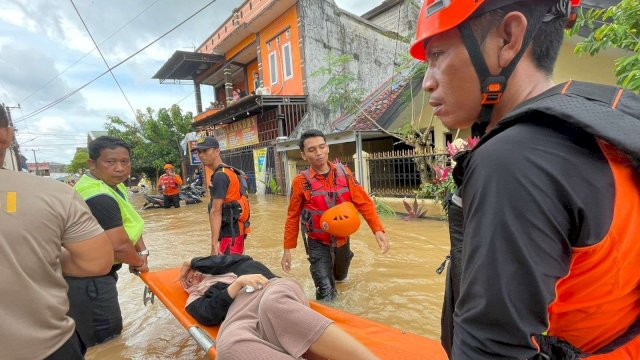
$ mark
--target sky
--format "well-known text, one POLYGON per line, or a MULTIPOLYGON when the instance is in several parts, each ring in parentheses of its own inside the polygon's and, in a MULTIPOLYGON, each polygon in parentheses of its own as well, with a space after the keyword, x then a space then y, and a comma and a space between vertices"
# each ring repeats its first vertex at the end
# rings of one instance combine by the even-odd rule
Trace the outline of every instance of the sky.
MULTIPOLYGON (((113 66, 145 46, 208 4, 211 0, 136 0, 77 0, 61 1, 39 0, 0 0, 0 102, 9 105, 21 151, 30 162, 34 162, 34 152, 38 162, 70 163, 77 147, 86 147, 87 132, 94 130, 103 130, 108 116, 115 115, 132 122, 134 115, 111 75, 107 74, 55 106, 34 116, 26 116, 46 105, 79 88, 106 71, 107 67, 100 56, 74 8, 75 5, 109 65, 113 66)), ((176 50, 192 50, 199 45, 230 16, 233 9, 242 4, 244 0, 217 0, 193 18, 139 54, 112 71, 134 109, 167 108, 176 103, 185 111, 195 112, 195 99, 192 85, 161 84, 152 77, 176 50)), ((384 1, 334 0, 339 7, 358 15, 362 14, 384 1)))

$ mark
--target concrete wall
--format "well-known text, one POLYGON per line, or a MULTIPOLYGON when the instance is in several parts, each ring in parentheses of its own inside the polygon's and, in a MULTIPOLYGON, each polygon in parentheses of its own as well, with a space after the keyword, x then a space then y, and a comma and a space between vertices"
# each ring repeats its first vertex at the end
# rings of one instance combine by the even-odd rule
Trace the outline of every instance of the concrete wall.
POLYGON ((405 0, 382 13, 375 16, 368 20, 384 29, 395 32, 410 39, 413 39, 415 30, 415 26, 420 9, 418 4, 416 4, 411 0, 405 0))
POLYGON ((325 65, 323 60, 330 51, 333 55, 351 54, 356 59, 350 65, 349 71, 356 74, 358 81, 357 87, 361 87, 369 91, 378 87, 388 78, 392 75, 394 68, 394 60, 398 61, 400 56, 408 51, 408 43, 403 42, 376 25, 355 15, 343 11, 337 7, 333 0, 301 0, 298 4, 298 9, 303 57, 303 65, 305 93, 309 94, 309 111, 305 122, 301 124, 298 132, 294 133, 293 137, 298 136, 300 132, 310 128, 316 128, 326 132, 331 131, 330 122, 339 114, 332 113, 325 103, 327 95, 321 93, 320 89, 327 81, 329 77, 309 77, 313 71, 325 65))

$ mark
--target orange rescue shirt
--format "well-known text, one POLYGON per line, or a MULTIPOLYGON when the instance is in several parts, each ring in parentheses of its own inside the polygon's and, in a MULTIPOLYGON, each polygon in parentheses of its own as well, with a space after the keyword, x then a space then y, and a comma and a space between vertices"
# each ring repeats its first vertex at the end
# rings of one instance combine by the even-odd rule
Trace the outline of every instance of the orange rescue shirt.
MULTIPOLYGON (((284 249, 289 249, 296 248, 300 224, 300 216, 303 206, 308 199, 309 193, 304 191, 304 184, 306 180, 303 174, 298 174, 293 179, 290 199, 285 226, 284 237, 284 249)), ((349 189, 353 203, 368 224, 374 234, 378 231, 385 231, 377 213, 372 199, 360 184, 356 183, 354 177, 348 169, 348 183, 349 189)), ((316 173, 313 169, 310 169, 310 176, 328 185, 333 184, 335 164, 328 162, 331 169, 328 178, 325 179, 324 175, 316 173)), ((337 245, 340 246, 346 244, 347 238, 337 238, 337 245)))

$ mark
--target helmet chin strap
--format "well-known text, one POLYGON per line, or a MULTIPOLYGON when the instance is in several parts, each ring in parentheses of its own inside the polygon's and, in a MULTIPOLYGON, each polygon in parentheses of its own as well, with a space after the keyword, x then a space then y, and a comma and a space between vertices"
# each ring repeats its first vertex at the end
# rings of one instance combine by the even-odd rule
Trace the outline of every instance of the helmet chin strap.
POLYGON ((472 127, 472 136, 480 136, 484 135, 490 122, 492 113, 495 105, 499 103, 508 83, 509 78, 524 54, 543 20, 544 15, 544 11, 538 7, 532 6, 526 15, 528 23, 521 48, 511 62, 496 75, 491 74, 488 68, 479 43, 474 35, 469 21, 465 21, 459 27, 463 42, 469 55, 481 85, 482 97, 482 108, 478 120, 472 127))

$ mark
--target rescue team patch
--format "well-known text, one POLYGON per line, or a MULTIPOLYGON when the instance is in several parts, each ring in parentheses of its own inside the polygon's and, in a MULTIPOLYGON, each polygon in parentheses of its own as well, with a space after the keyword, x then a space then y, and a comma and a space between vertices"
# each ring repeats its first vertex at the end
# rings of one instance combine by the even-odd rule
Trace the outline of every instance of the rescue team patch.
MULTIPOLYGON (((7 192, 6 195, 6 202, 4 207, 6 212, 9 213, 15 213, 17 210, 17 193, 15 192, 7 192)), ((2 202, 0 202, 0 207, 2 207, 2 202)))

